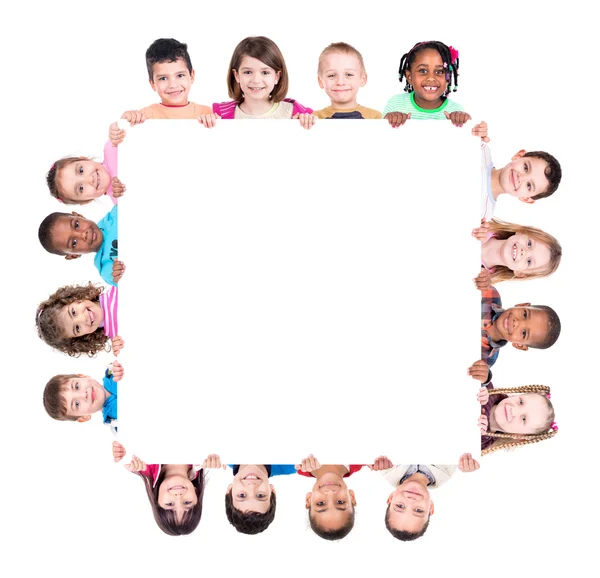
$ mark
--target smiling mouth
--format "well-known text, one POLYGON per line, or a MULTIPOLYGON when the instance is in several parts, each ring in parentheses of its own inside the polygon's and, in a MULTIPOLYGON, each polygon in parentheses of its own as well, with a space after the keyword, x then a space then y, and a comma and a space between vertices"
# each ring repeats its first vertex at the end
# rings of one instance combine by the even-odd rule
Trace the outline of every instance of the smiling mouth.
POLYGON ((437 92, 435 91, 439 90, 439 87, 433 86, 423 86, 423 90, 426 92, 431 93, 437 92))
POLYGON ((185 487, 181 485, 176 485, 168 488, 169 491, 176 490, 181 490, 185 489, 185 487))
POLYGON ((319 486, 319 488, 328 487, 332 486, 341 487, 341 484, 334 482, 325 482, 319 486))
POLYGON ((96 396, 94 388, 92 386, 92 389, 91 398, 93 404, 96 398, 96 396))
POLYGON ((250 474, 241 479, 244 479, 242 480, 257 481, 263 481, 259 477, 253 474, 250 474))
POLYGON ((91 309, 88 309, 88 312, 90 321, 90 325, 93 326, 95 320, 95 316, 91 309))
POLYGON ((422 494, 419 493, 414 491, 406 490, 406 493, 417 496, 421 498, 422 498, 422 494))

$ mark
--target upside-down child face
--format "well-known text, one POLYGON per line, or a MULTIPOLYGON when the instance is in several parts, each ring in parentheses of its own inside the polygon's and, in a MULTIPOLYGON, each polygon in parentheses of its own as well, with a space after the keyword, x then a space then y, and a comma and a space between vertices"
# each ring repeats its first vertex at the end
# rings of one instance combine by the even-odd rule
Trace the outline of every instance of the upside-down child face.
POLYGON ((245 55, 241 60, 238 70, 233 70, 236 81, 238 82, 246 100, 268 100, 275 86, 280 79, 281 73, 276 71, 259 60, 255 58, 245 55))
POLYGON ((434 512, 434 506, 428 489, 425 485, 413 480, 409 478, 394 491, 388 498, 389 509, 388 520, 390 527, 396 530, 414 533, 420 532, 434 512))
POLYGON ((545 160, 534 157, 523 157, 526 151, 522 150, 513 156, 511 162, 501 169, 499 178, 501 187, 504 192, 525 202, 534 203, 536 195, 548 191, 549 185, 549 181, 545 175, 545 171, 548 164, 545 160))
POLYGON ((413 88, 414 92, 415 101, 421 108, 430 109, 438 108, 443 103, 442 98, 446 92, 448 81, 446 76, 449 72, 449 62, 445 68, 444 63, 441 56, 437 50, 429 48, 419 51, 416 55, 415 60, 406 72, 406 78, 413 88))
POLYGON ((74 211, 71 215, 66 215, 58 217, 54 223, 51 230, 52 245, 57 250, 61 251, 66 255, 68 259, 79 255, 97 252, 103 241, 103 234, 95 222, 87 219, 74 211))
POLYGON ((348 489, 343 477, 333 472, 328 472, 317 478, 311 492, 306 495, 306 507, 313 522, 326 532, 340 529, 347 523, 354 510, 356 503, 354 492, 348 489))
POLYGON ((111 183, 111 178, 105 167, 100 163, 88 159, 84 160, 76 160, 66 165, 58 171, 56 180, 57 188, 62 198, 70 202, 80 204, 84 204, 102 196, 106 193, 111 183))
POLYGON ((87 376, 77 376, 67 380, 62 389, 62 396, 66 403, 67 410, 66 415, 69 417, 77 417, 80 422, 86 421, 91 418, 91 414, 101 411, 107 396, 107 392, 101 384, 87 376))
POLYGON ((153 64, 153 78, 150 82, 151 87, 157 92, 163 105, 170 106, 183 106, 188 104, 189 93, 194 80, 194 70, 190 72, 184 59, 179 57, 175 62, 162 62, 153 64))
POLYGON ((526 234, 515 234, 503 241, 503 245, 500 253, 504 265, 513 271, 519 276, 541 272, 547 269, 551 259, 551 252, 549 247, 546 243, 537 240, 526 234))
POLYGON ((549 418, 550 412, 547 400, 543 395, 534 393, 510 396, 503 400, 493 407, 493 416, 499 428, 505 433, 522 434, 534 434, 549 428, 549 418))
POLYGON ((360 61, 355 54, 336 52, 329 52, 321 60, 319 70, 319 87, 324 88, 331 101, 332 106, 339 108, 355 108, 357 105, 357 95, 359 88, 365 84, 367 78, 360 61))
POLYGON ((513 343, 514 346, 520 349, 527 350, 529 346, 535 347, 544 341, 549 329, 549 321, 547 312, 536 307, 532 307, 530 303, 524 303, 505 310, 496 318, 493 325, 500 338, 513 343))
POLYGON ((82 300, 63 306, 58 316, 58 322, 63 334, 67 338, 72 338, 94 333, 100 327, 103 322, 103 312, 98 301, 82 300))
POLYGON ((237 474, 234 476, 233 483, 228 486, 227 492, 231 491, 232 503, 233 507, 242 512, 255 512, 263 514, 269 510, 271 503, 271 494, 275 491, 273 487, 269 482, 268 473, 266 469, 263 465, 240 465, 237 474))
POLYGON ((162 509, 174 511, 177 523, 181 523, 185 513, 198 504, 198 497, 191 481, 186 477, 180 474, 166 475, 159 488, 158 497, 158 504, 162 509))

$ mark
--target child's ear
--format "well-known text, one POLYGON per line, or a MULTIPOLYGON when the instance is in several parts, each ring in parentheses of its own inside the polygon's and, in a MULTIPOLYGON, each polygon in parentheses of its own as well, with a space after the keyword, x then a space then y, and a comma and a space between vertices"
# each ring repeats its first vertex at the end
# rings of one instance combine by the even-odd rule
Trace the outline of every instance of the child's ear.
POLYGON ((322 81, 320 76, 318 74, 318 83, 320 88, 323 89, 324 89, 324 85, 322 81))
POLYGON ((240 81, 238 73, 236 69, 232 69, 232 71, 234 75, 234 77, 237 83, 240 84, 240 81))
POLYGON ((387 503, 387 504, 391 504, 392 500, 393 500, 394 492, 393 492, 388 496, 387 503))
POLYGON ((308 509, 310 509, 310 503, 312 495, 312 492, 310 492, 306 494, 305 504, 305 508, 308 509))
POLYGON ((518 278, 522 278, 526 277, 525 273, 521 271, 515 271, 514 274, 515 277, 518 278))
POLYGON ((151 87, 154 91, 156 91, 156 87, 153 81, 154 80, 149 80, 149 83, 151 87))
POLYGON ((278 83, 281 77, 281 71, 279 71, 276 73, 275 80, 275 86, 278 83))
POLYGON ((527 351, 528 350, 528 346, 526 345, 514 342, 512 342, 513 347, 523 351, 527 351))
POLYGON ((517 304, 513 307, 530 307, 531 305, 531 303, 529 302, 524 303, 517 304))
POLYGON ((76 259, 82 256, 80 255, 82 254, 68 254, 70 255, 65 255, 65 259, 67 260, 71 260, 76 259))
POLYGON ((191 83, 193 83, 195 79, 195 71, 193 68, 190 75, 191 81, 191 83))
POLYGON ((434 514, 434 505, 433 501, 431 501, 430 506, 430 516, 434 514))
POLYGON ((351 501, 354 507, 357 505, 357 504, 354 491, 350 489, 349 488, 348 492, 351 498, 351 501))
POLYGON ((232 491, 233 485, 231 484, 230 483, 227 487, 226 491, 226 495, 231 493, 232 491))
POLYGON ((275 494, 276 494, 276 492, 274 487, 271 483, 269 486, 272 493, 275 494))
POLYGON ((86 218, 84 217, 82 217, 84 216, 74 211, 71 214, 74 216, 82 218, 86 218))
POLYGON ((404 74, 405 74, 405 77, 408 82, 411 83, 411 75, 409 70, 406 70, 404 74))
POLYGON ((367 73, 365 72, 363 72, 361 76, 361 87, 363 87, 367 82, 367 73))
POLYGON ((516 153, 511 159, 512 161, 516 160, 524 155, 527 152, 523 149, 522 149, 516 153))
POLYGON ((535 199, 531 197, 518 197, 519 200, 528 204, 533 204, 535 201, 535 199))
POLYGON ((88 416, 82 416, 77 419, 78 422, 82 423, 90 420, 91 419, 91 415, 86 415, 88 416))

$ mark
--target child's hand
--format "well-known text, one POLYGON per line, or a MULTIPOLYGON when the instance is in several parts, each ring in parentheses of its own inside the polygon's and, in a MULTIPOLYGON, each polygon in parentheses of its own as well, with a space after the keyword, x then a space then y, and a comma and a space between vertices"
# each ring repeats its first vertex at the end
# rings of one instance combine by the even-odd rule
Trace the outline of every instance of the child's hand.
POLYGON ((482 360, 476 360, 468 369, 468 374, 475 379, 480 381, 482 383, 486 383, 488 380, 489 368, 486 362, 482 360))
POLYGON ((482 221, 481 226, 472 230, 472 236, 482 242, 488 241, 490 223, 487 221, 482 221))
POLYGON ((294 114, 293 119, 299 119, 301 126, 305 129, 309 129, 316 123, 317 117, 310 113, 299 113, 295 115, 294 114))
POLYGON ((113 458, 115 462, 119 462, 126 454, 126 451, 123 445, 116 441, 112 441, 112 448, 113 458))
POLYGON ((459 470, 465 473, 473 472, 480 468, 480 464, 473 458, 471 454, 466 453, 460 456, 458 466, 459 470))
POLYGON ((460 111, 456 111, 451 113, 444 112, 446 118, 450 120, 454 126, 458 127, 462 127, 466 122, 472 118, 468 113, 460 111))
POLYGON ((490 140, 488 137, 488 127, 486 121, 482 121, 473 127, 472 132, 472 136, 480 137, 483 142, 489 142, 490 140))
POLYGON ((302 460, 302 463, 298 465, 295 465, 295 469, 307 472, 311 472, 320 468, 322 466, 317 459, 311 454, 306 459, 302 460))
POLYGON ((491 276, 490 272, 483 268, 481 268, 479 275, 475 278, 473 280, 475 284, 477 290, 483 291, 491 286, 491 276))
POLYGON ((117 122, 115 122, 110 125, 109 130, 109 139, 113 146, 118 146, 124 139, 126 134, 125 130, 120 129, 117 122))
POLYGON ((481 387, 478 393, 477 394, 477 398, 481 405, 483 406, 487 404, 489 400, 489 391, 487 387, 481 387))
POLYGON ((116 336, 112 338, 112 346, 113 352, 115 356, 118 356, 120 352, 124 346, 124 341, 120 336, 116 336))
POLYGON ((130 124, 132 126, 143 123, 146 119, 145 114, 140 111, 134 110, 126 111, 121 117, 122 119, 126 119, 130 124))
POLYGON ((216 125, 216 120, 222 118, 218 115, 213 113, 211 114, 207 114, 198 116, 197 119, 204 127, 209 128, 214 128, 216 125))
POLYGON ((112 180, 112 188, 113 196, 116 198, 122 197, 125 191, 126 193, 126 186, 115 176, 112 180))
POLYGON ((374 471, 379 471, 389 469, 394 467, 390 459, 384 456, 380 456, 374 460, 374 464, 366 466, 371 470, 374 471))
POLYGON ((214 454, 210 454, 204 461, 202 464, 202 468, 207 469, 217 469, 219 468, 226 469, 226 465, 221 463, 219 455, 214 454))
POLYGON ((119 361, 115 360, 112 364, 112 370, 113 380, 118 382, 119 381, 123 378, 124 374, 124 370, 122 365, 119 361))
POLYGON ((125 271, 125 266, 123 262, 118 260, 113 261, 112 274, 113 280, 117 285, 125 271))
POLYGON ((406 114, 401 112, 390 112, 385 115, 384 119, 388 119, 389 124, 394 128, 396 128, 403 125, 407 120, 411 118, 411 113, 406 114))
POLYGON ((488 419, 486 415, 483 414, 479 416, 478 423, 478 427, 479 427, 482 434, 485 434, 488 430, 488 419))
POLYGON ((146 469, 146 464, 136 456, 134 454, 130 463, 125 465, 125 467, 128 471, 133 472, 137 472, 142 471, 146 469))

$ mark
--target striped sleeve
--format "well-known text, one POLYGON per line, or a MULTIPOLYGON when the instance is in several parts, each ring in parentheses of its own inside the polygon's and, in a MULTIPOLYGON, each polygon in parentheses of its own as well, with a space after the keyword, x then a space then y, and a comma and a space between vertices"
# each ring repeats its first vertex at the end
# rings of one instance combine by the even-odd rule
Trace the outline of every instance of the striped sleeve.
POLYGON ((118 286, 113 286, 107 291, 101 294, 99 298, 104 317, 104 331, 107 336, 112 339, 114 337, 118 335, 117 311, 118 303, 118 286))

